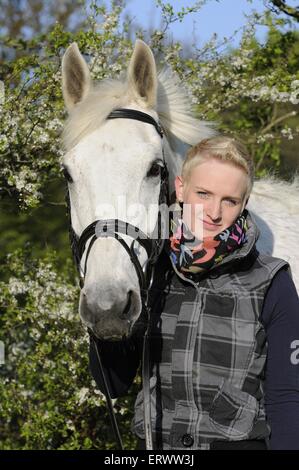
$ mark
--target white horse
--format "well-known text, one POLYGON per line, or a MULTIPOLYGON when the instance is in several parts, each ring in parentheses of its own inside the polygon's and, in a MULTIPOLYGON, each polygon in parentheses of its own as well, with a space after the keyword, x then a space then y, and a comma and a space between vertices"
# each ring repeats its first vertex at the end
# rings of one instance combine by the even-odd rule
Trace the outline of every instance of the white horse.
MULTIPOLYGON (((138 39, 130 62, 126 79, 104 81, 97 85, 92 84, 88 67, 75 42, 66 51, 62 61, 63 95, 69 115, 64 131, 63 139, 66 152, 62 162, 68 174, 72 227, 79 237, 87 226, 97 219, 121 219, 134 225, 150 236, 154 230, 158 214, 158 203, 160 188, 160 175, 158 167, 163 165, 163 148, 169 173, 169 192, 173 193, 175 176, 180 173, 186 147, 216 133, 211 124, 200 121, 192 115, 190 99, 170 70, 164 69, 157 75, 155 60, 149 47, 138 39), (162 124, 165 134, 162 140, 153 125, 129 119, 108 120, 107 116, 116 108, 132 109, 146 113, 162 124)), ((84 323, 99 337, 110 339, 126 336, 141 312, 141 302, 138 277, 127 252, 116 239, 108 237, 95 240, 86 262, 86 248, 81 259, 81 269, 85 271, 85 278, 80 297, 80 315, 84 323)), ((262 251, 290 261, 294 278, 299 286, 299 266, 297 252, 299 217, 298 181, 291 184, 273 180, 264 180, 256 182, 249 206, 256 214, 256 220, 262 232, 259 247, 262 251)), ((140 246, 136 253, 142 266, 146 261, 147 253, 140 246)), ((133 242, 126 234, 124 239, 128 246, 133 242)))

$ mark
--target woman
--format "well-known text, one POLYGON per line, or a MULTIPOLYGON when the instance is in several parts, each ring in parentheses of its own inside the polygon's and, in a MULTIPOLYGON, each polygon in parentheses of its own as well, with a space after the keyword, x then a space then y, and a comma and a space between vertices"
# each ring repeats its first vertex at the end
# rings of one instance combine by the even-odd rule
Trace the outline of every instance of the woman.
MULTIPOLYGON (((252 160, 244 147, 234 139, 226 137, 216 137, 203 141, 189 151, 180 176, 175 181, 177 199, 182 210, 173 214, 171 236, 160 259, 150 298, 152 306, 151 323, 151 403, 153 435, 156 449, 299 449, 299 365, 292 359, 293 347, 299 337, 299 303, 297 293, 285 261, 258 253, 256 246, 259 231, 246 208, 252 187, 254 170, 252 160)), ((139 327, 143 328, 142 317, 135 326, 135 332, 129 340, 113 343, 99 343, 111 393, 114 397, 126 393, 137 371, 141 348, 139 327)), ((139 438, 139 449, 143 446, 144 437, 142 391, 137 396, 132 430, 139 438)), ((91 347, 91 370, 101 390, 93 346, 91 347)))

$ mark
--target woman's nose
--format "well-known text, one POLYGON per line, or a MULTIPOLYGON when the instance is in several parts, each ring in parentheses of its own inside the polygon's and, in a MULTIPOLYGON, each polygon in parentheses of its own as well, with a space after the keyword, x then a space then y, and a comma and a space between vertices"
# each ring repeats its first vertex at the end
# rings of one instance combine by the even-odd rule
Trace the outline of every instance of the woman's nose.
POLYGON ((217 201, 210 201, 210 202, 206 208, 206 213, 208 217, 210 217, 213 222, 217 222, 222 219, 221 203, 217 201))

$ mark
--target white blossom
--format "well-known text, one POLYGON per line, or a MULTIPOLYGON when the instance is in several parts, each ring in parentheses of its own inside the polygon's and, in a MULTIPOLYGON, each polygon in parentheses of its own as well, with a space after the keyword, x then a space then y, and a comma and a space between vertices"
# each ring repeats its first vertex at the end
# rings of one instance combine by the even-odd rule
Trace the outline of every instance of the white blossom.
POLYGON ((11 294, 14 296, 28 292, 28 284, 17 278, 13 277, 11 277, 8 282, 8 288, 11 294))
POLYGON ((289 140, 293 140, 293 138, 294 138, 292 129, 289 127, 287 127, 281 130, 281 132, 282 136, 288 139, 289 140))
POLYGON ((80 406, 81 405, 87 400, 89 392, 89 389, 87 387, 83 387, 77 392, 76 397, 77 404, 80 406))

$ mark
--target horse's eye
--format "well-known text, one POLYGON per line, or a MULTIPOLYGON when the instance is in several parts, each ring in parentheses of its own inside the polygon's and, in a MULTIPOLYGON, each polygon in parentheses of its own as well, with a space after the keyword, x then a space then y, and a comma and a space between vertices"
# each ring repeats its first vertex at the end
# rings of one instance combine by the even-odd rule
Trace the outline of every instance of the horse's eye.
POLYGON ((73 181, 73 180, 69 172, 66 167, 63 167, 62 170, 62 172, 66 180, 70 183, 74 182, 73 181))
POLYGON ((161 164, 159 164, 156 162, 154 162, 151 166, 147 173, 147 177, 152 178, 157 177, 161 175, 162 168, 161 164))

